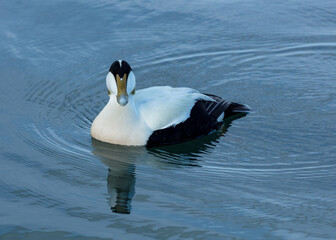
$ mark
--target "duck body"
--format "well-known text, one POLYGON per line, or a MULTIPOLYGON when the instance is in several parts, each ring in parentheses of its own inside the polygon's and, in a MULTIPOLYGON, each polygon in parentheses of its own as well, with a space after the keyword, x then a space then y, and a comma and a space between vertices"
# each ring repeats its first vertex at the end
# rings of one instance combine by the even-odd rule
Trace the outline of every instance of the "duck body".
POLYGON ((127 62, 123 61, 117 61, 112 64, 106 82, 110 93, 110 98, 107 104, 94 120, 91 129, 91 134, 93 138, 105 142, 115 144, 152 147, 182 142, 206 135, 220 128, 223 124, 224 119, 233 115, 240 113, 247 113, 249 109, 248 105, 243 105, 226 101, 215 95, 203 94, 191 88, 174 88, 167 86, 159 86, 135 91, 135 84, 128 83, 134 81, 131 70, 127 73, 127 68, 123 72, 122 67, 129 66, 127 62), (126 77, 128 73, 132 77, 126 77), (120 75, 125 76, 121 80, 120 75), (128 85, 134 86, 129 89, 128 85), (121 84, 126 84, 125 88, 121 84))

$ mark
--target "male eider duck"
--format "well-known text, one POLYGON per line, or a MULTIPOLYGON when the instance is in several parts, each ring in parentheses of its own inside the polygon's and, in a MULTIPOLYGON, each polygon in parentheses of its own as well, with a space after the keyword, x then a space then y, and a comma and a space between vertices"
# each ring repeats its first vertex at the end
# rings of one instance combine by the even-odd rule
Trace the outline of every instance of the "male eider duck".
POLYGON ((106 78, 106 83, 110 97, 107 104, 92 123, 91 132, 92 137, 101 141, 114 144, 152 147, 156 146, 179 143, 206 135, 220 128, 226 119, 240 113, 248 113, 250 109, 247 105, 240 104, 226 101, 217 96, 208 94, 203 94, 193 89, 183 87, 175 88, 167 86, 158 86, 135 91, 136 81, 135 76, 129 64, 125 60, 120 60, 112 63, 106 78))

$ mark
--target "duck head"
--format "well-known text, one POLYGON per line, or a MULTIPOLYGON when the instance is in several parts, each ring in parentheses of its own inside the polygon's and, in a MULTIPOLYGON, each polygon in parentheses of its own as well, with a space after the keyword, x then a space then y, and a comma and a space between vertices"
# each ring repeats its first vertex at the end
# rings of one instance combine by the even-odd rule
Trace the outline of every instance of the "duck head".
POLYGON ((134 95, 135 93, 135 89, 136 81, 134 73, 133 74, 132 69, 130 66, 126 61, 122 60, 118 60, 113 62, 110 68, 106 78, 106 84, 108 89, 109 95, 115 95, 117 101, 121 106, 125 106, 128 102, 129 95, 134 95))

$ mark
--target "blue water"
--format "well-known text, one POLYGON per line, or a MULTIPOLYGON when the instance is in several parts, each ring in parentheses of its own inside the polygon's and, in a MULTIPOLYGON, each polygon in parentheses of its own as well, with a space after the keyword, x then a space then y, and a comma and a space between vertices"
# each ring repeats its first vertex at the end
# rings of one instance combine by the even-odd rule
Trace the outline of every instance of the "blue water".
POLYGON ((112 1, 108 0, 64 1, 0 1, 0 4, 0 214, 0 239, 287 239, 335 239, 336 231, 336 1, 261 1, 257 0, 161 1, 112 1), (233 122, 226 130, 195 141, 173 146, 151 149, 103 144, 90 138, 90 124, 108 100, 105 78, 110 64, 117 59, 125 59, 130 63, 136 76, 138 89, 158 85, 185 86, 221 96, 225 99, 247 104, 253 109, 250 114, 233 122))

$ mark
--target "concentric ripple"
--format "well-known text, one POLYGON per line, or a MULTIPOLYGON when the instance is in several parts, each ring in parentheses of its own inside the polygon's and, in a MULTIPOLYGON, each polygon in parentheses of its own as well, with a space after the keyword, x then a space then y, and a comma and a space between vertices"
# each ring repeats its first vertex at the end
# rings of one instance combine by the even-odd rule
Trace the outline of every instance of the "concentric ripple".
POLYGON ((0 143, 0 202, 1 208, 0 239, 22 239, 87 239, 335 239, 335 226, 336 116, 335 66, 336 46, 334 13, 335 3, 331 1, 282 2, 242 1, 159 1, 36 1, 26 2, 2 2, 0 9, 0 90, 0 143), (221 96, 227 100, 249 104, 252 110, 250 114, 227 125, 222 131, 182 144, 157 148, 129 147, 102 143, 91 138, 90 129, 92 122, 108 100, 105 77, 110 65, 116 59, 126 59, 131 65, 136 76, 138 89, 158 85, 185 86, 221 96))

